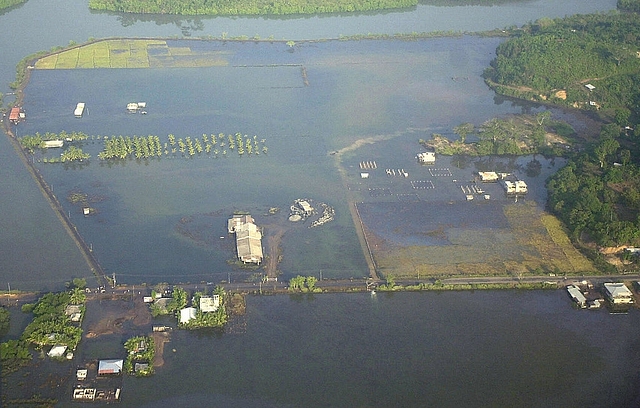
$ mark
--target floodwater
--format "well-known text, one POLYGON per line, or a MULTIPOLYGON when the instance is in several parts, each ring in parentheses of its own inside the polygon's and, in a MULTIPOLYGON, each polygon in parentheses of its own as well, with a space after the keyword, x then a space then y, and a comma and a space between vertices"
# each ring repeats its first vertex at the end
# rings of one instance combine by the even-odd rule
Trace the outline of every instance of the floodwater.
MULTIPOLYGON (((283 220, 261 216, 271 205, 286 209, 295 198, 308 197, 335 206, 336 220, 317 230, 286 224, 282 268, 285 274, 326 272, 333 276, 360 276, 366 269, 345 202, 350 192, 330 152, 348 147, 358 141, 384 141, 342 154, 342 166, 353 174, 358 161, 386 156, 390 168, 413 163, 418 139, 465 122, 479 123, 493 116, 536 109, 494 96, 479 78, 499 40, 467 37, 406 42, 357 42, 299 43, 291 54, 283 44, 228 44, 238 57, 261 58, 261 63, 295 62, 306 65, 310 84, 303 86, 299 68, 276 67, 272 70, 226 67, 201 69, 35 72, 25 100, 30 119, 18 132, 77 130, 104 135, 192 135, 238 131, 265 139, 270 153, 258 157, 174 158, 101 166, 94 157, 87 167, 36 164, 107 271, 126 282, 217 279, 233 248, 224 235, 224 217, 235 209, 252 211, 263 226, 283 220), (63 198, 77 189, 97 197, 95 216, 85 218, 63 198), (125 103, 142 99, 149 103, 149 115, 125 115, 125 103), (71 113, 79 100, 88 102, 88 115, 77 121, 71 113)), ((390 406, 584 406, 605 407, 638 405, 638 311, 623 315, 573 310, 564 291, 489 291, 481 292, 413 293, 256 297, 247 299, 247 315, 233 323, 233 333, 215 334, 175 331, 165 353, 165 364, 151 379, 124 378, 123 406, 390 406)), ((616 1, 536 1, 490 7, 447 8, 420 6, 411 11, 349 16, 272 19, 254 18, 223 19, 126 16, 86 11, 86 1, 53 2, 33 0, 0 16, 0 23, 8 34, 0 38, 2 83, 12 81, 16 62, 25 54, 93 36, 258 35, 302 39, 368 32, 397 32, 462 29, 471 31, 519 24, 542 17, 611 10, 616 1)), ((16 288, 60 287, 74 276, 88 275, 86 265, 4 138, 0 142, 0 203, 3 209, 0 237, 4 249, 0 262, 1 279, 16 288)), ((96 344, 82 342, 76 360, 121 357, 123 340, 139 332, 114 335, 96 344)), ((82 147, 95 156, 100 142, 90 140, 82 147)), ((543 192, 534 192, 530 199, 543 202, 543 192)), ((58 394, 61 406, 69 406, 65 394, 58 394)), ((11 336, 25 321, 16 318, 11 336)), ((51 371, 68 369, 51 363, 51 371)))
MULTIPOLYGON (((480 76, 500 39, 464 37, 405 41, 328 42, 299 44, 293 49, 282 43, 195 42, 194 46, 225 54, 228 65, 220 67, 100 70, 34 70, 23 102, 30 119, 17 128, 22 134, 80 130, 92 136, 160 136, 163 146, 169 133, 182 138, 223 133, 227 135, 238 132, 264 142, 268 153, 241 156, 229 149, 227 156, 202 153, 190 158, 171 154, 155 159, 108 164, 96 159, 103 142, 94 138, 78 145, 94 157, 87 163, 68 166, 44 163, 41 152, 33 156, 36 166, 55 191, 67 213, 107 273, 116 273, 118 282, 133 283, 221 281, 232 271, 234 280, 246 278, 246 272, 230 269, 226 262, 234 257, 232 237, 226 233, 226 218, 237 210, 252 212, 259 226, 285 228, 280 269, 286 278, 297 274, 341 278, 367 276, 366 265, 347 205, 348 189, 338 169, 360 153, 358 147, 338 156, 330 153, 366 141, 365 154, 376 158, 380 166, 416 168, 415 155, 420 149, 417 139, 429 137, 432 131, 447 132, 461 122, 480 123, 487 118, 536 108, 496 100, 480 76), (336 220, 313 229, 286 221, 289 208, 297 198, 308 198, 335 207, 336 220), (81 208, 65 200, 72 191, 98 198, 93 205, 97 214, 83 218, 81 208), (147 101, 147 115, 126 113, 124 107, 131 101, 147 101), (87 114, 79 120, 72 115, 77 100, 87 102, 87 114), (265 216, 271 207, 282 208, 278 216, 265 216), (210 228, 207 240, 193 238, 210 228)), ((535 190, 541 191, 545 176, 539 176, 535 190)), ((45 157, 58 156, 58 149, 49 149, 45 157)), ((189 40, 172 45, 191 46, 189 40)))

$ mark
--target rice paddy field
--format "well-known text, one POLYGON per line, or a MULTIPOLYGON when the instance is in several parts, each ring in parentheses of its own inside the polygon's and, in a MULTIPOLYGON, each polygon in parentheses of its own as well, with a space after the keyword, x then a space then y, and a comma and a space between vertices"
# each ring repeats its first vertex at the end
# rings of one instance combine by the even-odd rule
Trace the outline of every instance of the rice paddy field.
POLYGON ((35 69, 80 69, 103 68, 151 68, 174 67, 207 67, 224 65, 228 63, 224 52, 208 51, 193 49, 188 46, 170 46, 165 40, 143 39, 108 39, 94 42, 49 55, 38 60, 35 65, 35 69))

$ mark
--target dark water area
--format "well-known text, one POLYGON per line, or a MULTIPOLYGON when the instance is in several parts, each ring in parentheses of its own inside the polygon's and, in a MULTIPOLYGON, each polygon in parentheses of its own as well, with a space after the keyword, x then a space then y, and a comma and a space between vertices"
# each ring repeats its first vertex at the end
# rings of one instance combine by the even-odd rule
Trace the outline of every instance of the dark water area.
MULTIPOLYGON (((550 407, 563 406, 630 407, 638 396, 639 312, 635 309, 624 315, 611 315, 606 311, 574 310, 565 291, 471 291, 439 293, 413 293, 256 297, 247 297, 247 315, 235 318, 226 334, 173 330, 164 350, 164 365, 150 378, 123 377, 121 405, 138 407, 209 406, 214 401, 224 406, 271 407, 326 406, 414 407, 431 406, 471 407, 487 406, 550 407)), ((113 334, 82 342, 74 362, 122 356, 122 342, 131 335, 151 328, 130 326, 129 334, 113 334)), ((125 314, 129 307, 126 301, 113 305, 103 302, 88 308, 118 309, 125 314)), ((68 389, 59 391, 60 406, 69 406, 68 389)), ((175 324, 162 319, 152 324, 175 324)))

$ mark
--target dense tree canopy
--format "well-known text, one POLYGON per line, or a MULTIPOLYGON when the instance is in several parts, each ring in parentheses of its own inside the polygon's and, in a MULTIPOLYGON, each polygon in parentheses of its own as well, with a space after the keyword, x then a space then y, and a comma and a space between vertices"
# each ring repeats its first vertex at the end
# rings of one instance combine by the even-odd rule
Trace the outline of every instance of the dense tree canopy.
POLYGON ((637 115, 640 96, 640 64, 638 40, 640 36, 640 16, 634 13, 612 14, 577 15, 563 19, 542 19, 519 30, 516 37, 505 42, 497 48, 497 56, 485 73, 488 82, 499 92, 503 94, 538 100, 547 100, 575 107, 591 109, 602 109, 614 115, 620 110, 627 115, 637 115))
POLYGON ((96 10, 105 10, 136 13, 170 14, 193 15, 274 15, 364 11, 411 7, 417 5, 417 0, 187 0, 158 0, 154 1, 134 0, 89 0, 89 8, 96 10))

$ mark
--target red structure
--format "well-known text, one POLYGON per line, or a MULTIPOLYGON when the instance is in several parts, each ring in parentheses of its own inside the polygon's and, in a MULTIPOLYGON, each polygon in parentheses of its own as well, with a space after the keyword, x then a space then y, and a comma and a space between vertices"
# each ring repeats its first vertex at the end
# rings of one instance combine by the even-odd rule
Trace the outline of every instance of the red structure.
POLYGON ((9 119, 11 123, 16 124, 25 119, 25 114, 20 107, 13 107, 10 112, 10 114, 9 119))

